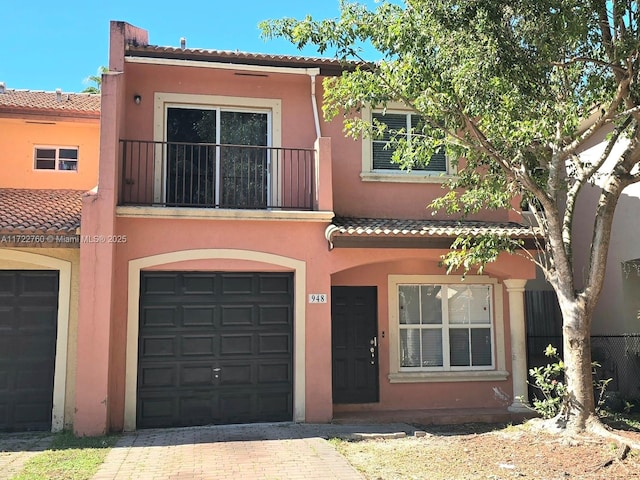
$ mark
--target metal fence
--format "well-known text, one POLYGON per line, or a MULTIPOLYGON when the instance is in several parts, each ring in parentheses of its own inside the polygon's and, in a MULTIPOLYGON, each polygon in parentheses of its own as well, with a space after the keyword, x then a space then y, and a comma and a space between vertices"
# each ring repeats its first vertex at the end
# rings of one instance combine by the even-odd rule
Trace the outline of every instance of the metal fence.
MULTIPOLYGON (((596 335, 591 337, 591 346, 592 360, 600 365, 596 370, 597 379, 611 379, 606 391, 617 392, 624 398, 631 399, 640 399, 640 334, 628 334, 626 335, 596 335)), ((550 344, 557 348, 562 357, 562 337, 558 335, 550 335, 538 336, 532 335, 527 337, 528 361, 528 368, 544 365, 553 361, 544 355, 545 347, 550 344)), ((535 390, 530 389, 530 397, 535 390)))

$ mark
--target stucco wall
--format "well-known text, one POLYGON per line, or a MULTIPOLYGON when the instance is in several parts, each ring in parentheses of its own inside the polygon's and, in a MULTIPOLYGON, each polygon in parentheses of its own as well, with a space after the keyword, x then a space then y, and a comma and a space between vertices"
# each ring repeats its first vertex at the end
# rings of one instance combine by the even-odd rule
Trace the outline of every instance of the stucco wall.
MULTIPOLYGON (((624 190, 619 201, 614 217, 604 285, 594 316, 592 333, 596 335, 608 335, 640 332, 640 319, 632 314, 633 295, 640 296, 640 291, 625 293, 627 277, 622 263, 640 259, 640 224, 637 220, 640 209, 640 186, 635 185, 624 190)), ((583 188, 581 202, 578 206, 574 231, 576 276, 579 286, 586 273, 586 267, 592 235, 594 214, 601 188, 590 185, 583 188)), ((637 270, 631 269, 628 275, 638 275, 637 270)))
MULTIPOLYGON (((640 185, 636 184, 628 187, 622 192, 616 210, 611 230, 611 240, 608 253, 604 286, 594 315, 592 331, 593 335, 610 335, 640 332, 640 319, 632 313, 634 300, 628 291, 629 285, 623 286, 627 279, 622 263, 640 259, 640 224, 637 220, 640 209, 640 185)), ((587 185, 582 189, 576 209, 573 232, 575 269, 576 287, 581 288, 586 275, 596 209, 601 190, 602 179, 598 178, 595 185, 587 185)), ((596 134, 582 155, 586 160, 592 160, 598 157, 604 148, 604 141, 607 131, 603 130, 596 134)), ((612 168, 612 164, 622 152, 624 142, 613 149, 611 157, 600 170, 607 171, 612 168)), ((634 296, 640 296, 640 291, 636 291, 634 296)), ((638 274, 632 270, 631 275, 638 274)))
MULTIPOLYGON (((327 260, 328 246, 323 234, 326 224, 319 222, 287 222, 167 219, 117 218, 117 235, 126 237, 126 242, 115 245, 114 298, 111 335, 111 359, 109 388, 111 428, 120 431, 125 423, 125 390, 127 378, 126 369, 127 347, 127 322, 132 319, 128 309, 132 296, 136 310, 138 292, 129 285, 129 265, 131 261, 162 254, 200 250, 210 250, 210 257, 187 261, 170 262, 148 268, 157 270, 242 271, 288 271, 286 267, 266 261, 219 258, 214 250, 230 250, 255 253, 256 259, 263 255, 276 255, 306 264, 306 274, 301 285, 307 293, 329 293, 330 279, 327 260)), ((331 417, 331 360, 326 351, 331 339, 330 320, 330 304, 305 304, 303 308, 305 335, 303 339, 306 353, 301 367, 305 373, 305 417, 307 421, 328 421, 331 417)))
MULTIPOLYGON (((110 402, 110 429, 119 430, 125 426, 125 394, 127 379, 126 359, 129 355, 137 366, 137 359, 127 349, 133 339, 126 338, 132 309, 137 313, 139 292, 130 286, 129 263, 160 254, 204 250, 210 251, 210 258, 168 262, 146 268, 152 270, 245 271, 282 271, 288 269, 263 261, 216 257, 215 251, 226 250, 264 254, 273 254, 304 262, 307 272, 303 284, 305 339, 304 371, 305 421, 329 421, 334 413, 331 395, 331 304, 307 304, 305 294, 312 293, 330 293, 331 285, 378 285, 380 345, 380 372, 381 400, 379 404, 360 407, 387 410, 407 408, 491 408, 505 407, 512 402, 512 378, 499 381, 390 384, 386 376, 389 371, 389 356, 388 343, 381 332, 388 332, 387 278, 392 274, 444 274, 443 268, 438 266, 442 251, 425 249, 337 249, 330 251, 322 233, 327 224, 320 222, 293 222, 132 218, 120 217, 117 221, 117 236, 127 240, 115 245, 114 299, 111 331, 110 402)), ((531 278, 534 274, 532 265, 522 258, 505 255, 486 269, 493 278, 531 278)), ((504 367, 510 371, 510 357, 507 295, 503 293, 500 307, 504 323, 503 338, 499 341, 504 367)))
MULTIPOLYGON (((125 91, 126 124, 123 131, 125 139, 154 140, 154 126, 159 120, 163 125, 162 106, 154 105, 154 95, 159 92, 178 94, 207 95, 256 98, 279 99, 282 103, 282 146, 293 148, 312 148, 316 137, 311 100, 311 82, 307 75, 268 73, 256 75, 239 75, 234 71, 211 68, 201 68, 125 63, 126 84, 125 91), (134 95, 141 95, 141 103, 137 106, 134 101, 134 95)), ((316 96, 319 108, 321 134, 325 137, 331 137, 333 162, 332 169, 334 210, 338 215, 347 216, 426 219, 443 219, 448 217, 443 211, 434 216, 425 208, 431 201, 444 193, 440 183, 413 183, 363 182, 360 177, 362 169, 362 141, 344 137, 343 119, 340 115, 328 123, 323 119, 321 110, 323 91, 319 77, 316 96)), ((509 221, 509 213, 505 211, 490 211, 470 218, 494 221, 509 221)))
MULTIPOLYGON (((377 286, 378 304, 378 319, 380 402, 376 404, 342 405, 335 407, 338 411, 467 408, 504 408, 513 402, 513 384, 510 376, 502 380, 466 381, 439 381, 435 379, 414 383, 391 383, 389 378, 391 358, 388 277, 392 275, 445 275, 444 269, 438 265, 440 252, 432 250, 373 250, 344 250, 334 252, 339 257, 349 257, 346 262, 352 261, 355 252, 369 256, 368 264, 339 271, 332 275, 332 286, 377 286)), ((513 257, 505 256, 485 273, 500 282, 494 285, 494 302, 502 298, 502 303, 496 304, 493 318, 494 326, 494 360, 497 371, 501 363, 511 373, 511 355, 508 296, 501 282, 504 276, 498 272, 507 264, 511 263, 514 277, 529 278, 534 270, 513 257), (499 333, 498 316, 502 319, 504 329, 499 333)), ((459 275, 451 275, 452 282, 461 280, 459 275)), ((342 263, 339 258, 334 264, 342 263)))
POLYGON ((34 123, 21 119, 0 118, 0 162, 4 168, 0 180, 0 188, 57 189, 66 189, 89 190, 96 186, 97 182, 99 142, 99 120, 82 121, 44 120, 34 123), (78 171, 35 170, 34 165, 34 146, 78 146, 78 171))

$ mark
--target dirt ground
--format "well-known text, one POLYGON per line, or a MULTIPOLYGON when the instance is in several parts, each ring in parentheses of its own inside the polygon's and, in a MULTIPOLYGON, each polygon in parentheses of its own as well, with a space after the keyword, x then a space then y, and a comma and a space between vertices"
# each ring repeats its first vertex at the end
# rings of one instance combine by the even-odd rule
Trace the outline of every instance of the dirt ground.
MULTIPOLYGON (((640 479, 640 451, 631 450, 622 461, 619 457, 622 451, 615 441, 588 435, 568 439, 561 436, 541 431, 525 424, 507 427, 474 425, 437 427, 423 427, 428 434, 423 438, 409 437, 400 439, 353 441, 335 441, 335 447, 370 480, 415 479, 442 480, 461 479, 465 480, 486 479, 498 480, 519 479, 551 480, 562 479, 598 479, 617 480, 640 479)), ((640 443, 640 432, 619 432, 626 436, 640 443)))

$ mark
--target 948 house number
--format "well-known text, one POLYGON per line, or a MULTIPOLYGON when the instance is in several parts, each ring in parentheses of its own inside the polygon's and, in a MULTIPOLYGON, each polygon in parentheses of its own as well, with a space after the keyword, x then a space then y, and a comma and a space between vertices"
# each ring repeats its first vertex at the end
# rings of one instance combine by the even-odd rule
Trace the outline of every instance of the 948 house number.
POLYGON ((327 303, 327 294, 320 294, 314 293, 316 294, 309 294, 309 303, 327 303))

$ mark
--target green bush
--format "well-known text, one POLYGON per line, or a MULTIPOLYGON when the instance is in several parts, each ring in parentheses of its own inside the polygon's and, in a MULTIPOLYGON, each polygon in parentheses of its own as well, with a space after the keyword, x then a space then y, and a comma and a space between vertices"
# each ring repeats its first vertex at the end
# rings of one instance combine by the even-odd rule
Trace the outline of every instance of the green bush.
MULTIPOLYGON (((552 418, 568 410, 568 398, 567 389, 564 379, 565 366, 563 361, 558 354, 557 349, 549 344, 544 351, 545 356, 555 359, 555 363, 550 363, 546 365, 529 369, 529 374, 534 381, 529 383, 539 390, 540 396, 536 395, 533 401, 533 409, 544 418, 552 418)), ((597 410, 601 408, 604 403, 604 396, 607 385, 611 382, 612 378, 596 380, 596 370, 601 365, 594 361, 592 364, 593 369, 592 373, 594 377, 594 389, 597 396, 596 402, 597 410)))

